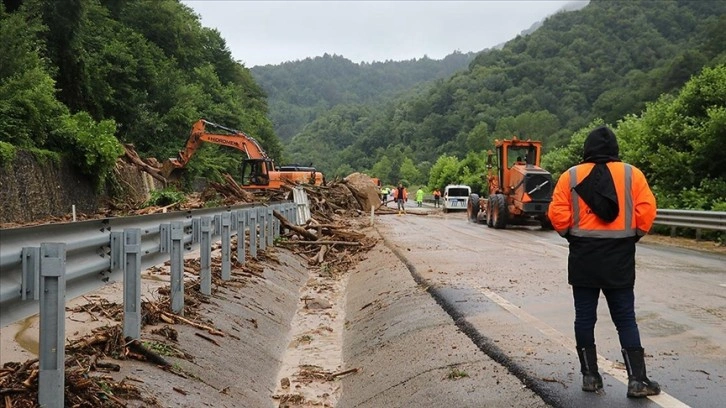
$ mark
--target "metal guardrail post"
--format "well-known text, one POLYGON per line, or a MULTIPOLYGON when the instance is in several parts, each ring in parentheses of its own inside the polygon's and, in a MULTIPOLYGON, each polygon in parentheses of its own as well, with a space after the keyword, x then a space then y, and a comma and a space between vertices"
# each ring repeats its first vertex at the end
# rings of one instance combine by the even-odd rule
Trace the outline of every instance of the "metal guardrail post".
POLYGON ((38 402, 41 406, 47 408, 60 408, 64 406, 65 362, 65 288, 66 245, 62 243, 42 243, 40 249, 40 321, 39 380, 38 402))
POLYGON ((110 270, 123 270, 124 266, 124 231, 112 231, 110 234, 110 270))
POLYGON ((200 242, 200 225, 201 219, 199 218, 193 218, 192 221, 192 244, 196 244, 200 242))
POLYGON ((183 223, 180 221, 175 221, 171 223, 171 254, 170 258, 171 274, 171 288, 170 292, 171 302, 171 308, 173 313, 183 316, 184 302, 183 259, 183 240, 184 234, 183 223))
POLYGON ((259 235, 258 248, 263 251, 266 249, 267 241, 266 235, 267 235, 267 221, 266 213, 267 213, 265 208, 258 208, 257 210, 259 222, 259 235))
POLYGON ((171 244, 170 229, 170 224, 161 224, 159 228, 160 234, 160 242, 159 253, 169 253, 171 244))
POLYGON ((267 246, 273 246, 274 242, 275 235, 276 219, 273 214, 273 207, 266 207, 266 215, 268 220, 268 224, 269 228, 267 236, 267 246))
POLYGON ((123 271, 124 301, 124 311, 123 332, 124 338, 129 337, 136 339, 140 339, 141 322, 141 231, 138 227, 124 230, 124 267, 123 271))
POLYGON ((220 236, 221 234, 221 214, 215 214, 214 217, 214 229, 213 236, 220 236))
POLYGON ((25 300, 29 299, 34 300, 39 300, 40 261, 40 247, 23 247, 21 252, 22 262, 21 295, 21 300, 25 300))
POLYGON ((257 216, 258 210, 255 208, 249 209, 249 231, 250 243, 249 248, 251 257, 257 259, 257 240, 258 220, 257 216))
POLYGON ((222 240, 221 247, 221 278, 226 281, 231 279, 231 212, 225 212, 221 214, 221 223, 222 227, 221 240, 222 240))
POLYGON ((243 210, 237 210, 237 259, 240 266, 245 264, 245 255, 246 224, 247 211, 243 210))
POLYGON ((207 296, 211 295, 211 284, 212 280, 211 269, 211 244, 212 218, 208 216, 203 216, 200 220, 200 292, 207 296))
POLYGON ((302 224, 300 221, 299 216, 298 218, 297 205, 294 203, 292 203, 291 206, 292 207, 291 210, 293 213, 292 217, 294 224, 294 225, 298 226, 302 224))
POLYGON ((292 220, 293 224, 297 226, 301 225, 301 218, 300 216, 301 212, 298 208, 299 204, 298 205, 295 201, 292 205, 293 205, 292 212, 293 210, 292 220))

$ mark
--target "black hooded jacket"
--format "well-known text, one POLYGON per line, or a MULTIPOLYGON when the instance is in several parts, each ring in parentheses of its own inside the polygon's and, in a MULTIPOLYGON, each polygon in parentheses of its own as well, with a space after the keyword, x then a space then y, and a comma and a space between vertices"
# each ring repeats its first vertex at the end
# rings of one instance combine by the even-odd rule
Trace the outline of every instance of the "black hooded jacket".
MULTIPOLYGON (((570 251, 568 262, 568 281, 573 286, 608 288, 616 288, 633 287, 635 279, 635 245, 638 237, 616 238, 596 238, 568 236, 570 251)), ((595 163, 591 171, 574 189, 594 214, 606 222, 611 222, 616 219, 620 211, 614 181, 606 163, 620 160, 618 144, 614 134, 609 128, 604 126, 591 131, 584 144, 583 163, 595 163)))

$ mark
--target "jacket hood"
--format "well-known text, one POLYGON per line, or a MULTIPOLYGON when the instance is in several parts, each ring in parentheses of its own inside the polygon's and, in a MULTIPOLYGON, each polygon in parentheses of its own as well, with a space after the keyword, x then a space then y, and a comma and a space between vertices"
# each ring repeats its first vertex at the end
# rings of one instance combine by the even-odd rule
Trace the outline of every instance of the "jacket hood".
POLYGON ((602 126, 595 129, 589 133, 584 143, 583 161, 588 162, 596 162, 619 161, 619 147, 614 133, 608 126, 602 126))

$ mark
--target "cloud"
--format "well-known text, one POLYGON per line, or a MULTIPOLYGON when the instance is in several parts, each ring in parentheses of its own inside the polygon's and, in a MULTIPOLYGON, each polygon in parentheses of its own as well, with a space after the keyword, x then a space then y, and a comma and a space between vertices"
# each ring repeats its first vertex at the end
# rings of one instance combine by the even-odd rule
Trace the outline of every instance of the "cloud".
POLYGON ((182 0, 201 16, 202 24, 220 31, 235 59, 242 61, 247 66, 273 64, 319 56, 326 53, 341 55, 355 62, 365 62, 419 58, 424 56, 439 59, 457 50, 464 52, 480 51, 510 40, 536 22, 557 11, 572 1, 546 1, 542 0, 522 1, 505 0, 495 1, 232 1, 182 0))

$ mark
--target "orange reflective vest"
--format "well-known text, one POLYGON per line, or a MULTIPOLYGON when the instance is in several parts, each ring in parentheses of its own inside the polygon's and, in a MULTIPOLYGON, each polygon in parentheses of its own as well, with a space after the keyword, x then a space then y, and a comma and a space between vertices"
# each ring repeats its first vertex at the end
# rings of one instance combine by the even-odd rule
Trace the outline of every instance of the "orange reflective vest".
POLYGON ((569 234, 576 237, 603 238, 622 238, 645 235, 651 228, 656 215, 656 200, 642 172, 634 166, 621 162, 608 162, 607 166, 612 176, 615 186, 620 210, 617 218, 612 223, 607 223, 595 215, 573 188, 590 173, 595 163, 583 163, 573 167, 561 175, 554 190, 553 197, 548 210, 548 216, 555 230, 562 236, 569 234))

